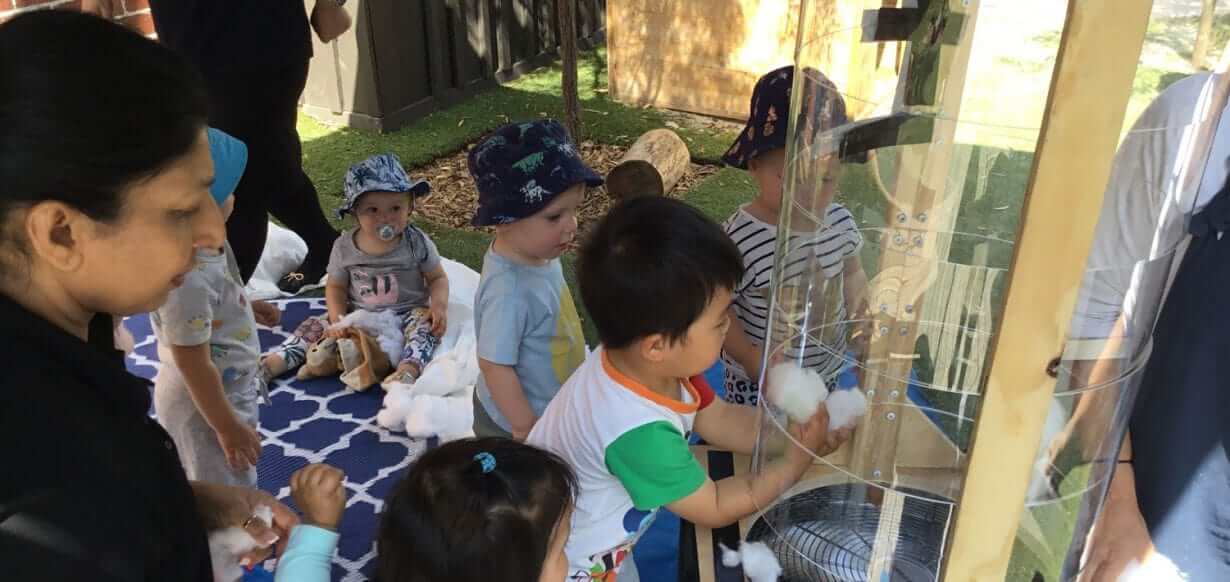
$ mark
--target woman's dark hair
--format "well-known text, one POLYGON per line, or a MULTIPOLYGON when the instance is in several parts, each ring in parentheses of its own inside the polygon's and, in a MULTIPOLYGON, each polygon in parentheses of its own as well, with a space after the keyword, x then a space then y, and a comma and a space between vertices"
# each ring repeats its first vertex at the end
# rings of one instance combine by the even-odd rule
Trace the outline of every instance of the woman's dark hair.
POLYGON ((552 533, 573 502, 577 490, 576 477, 564 461, 552 453, 506 438, 479 438, 451 442, 429 452, 413 464, 386 501, 377 536, 376 580, 380 582, 486 582, 494 578, 516 582, 537 582, 550 547, 552 533))
POLYGON ((671 342, 682 340, 720 289, 733 290, 742 276, 743 266, 741 253, 720 226, 697 209, 681 201, 660 196, 649 196, 631 199, 613 208, 590 233, 579 254, 578 275, 582 299, 602 343, 609 348, 623 348, 644 337, 662 333, 671 342))
MULTIPOLYGON (((45 10, 18 15, 0 27, 0 226, 14 209, 50 200, 62 202, 101 222, 117 219, 124 204, 121 193, 126 187, 156 174, 190 150, 207 120, 208 105, 203 83, 191 65, 168 49, 120 25, 92 16, 65 10, 45 10)), ((0 232, 0 246, 20 251, 24 242, 0 232)))

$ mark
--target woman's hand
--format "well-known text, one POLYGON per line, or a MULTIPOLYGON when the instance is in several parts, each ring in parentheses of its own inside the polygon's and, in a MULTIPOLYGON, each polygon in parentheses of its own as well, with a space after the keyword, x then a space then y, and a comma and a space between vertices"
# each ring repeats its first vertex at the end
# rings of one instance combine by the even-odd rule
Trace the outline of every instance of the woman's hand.
POLYGON ((1156 552, 1134 493, 1134 479, 1130 466, 1117 469, 1111 488, 1106 503, 1089 536, 1080 582, 1116 582, 1133 561, 1142 564, 1156 552), (1118 494, 1116 490, 1130 489, 1130 494, 1118 494))
POLYGON ((191 483, 194 491, 197 508, 206 531, 213 531, 233 526, 245 528, 256 539, 271 539, 275 534, 277 538, 276 547, 279 554, 283 552, 289 539, 289 531, 301 521, 294 512, 267 492, 249 488, 196 481, 191 483), (273 524, 264 524, 262 520, 250 520, 254 515, 258 507, 263 505, 268 506, 273 512, 273 524))
POLYGON ((351 18, 344 8, 339 6, 331 0, 317 0, 311 13, 310 19, 311 25, 323 43, 331 42, 346 32, 351 26, 351 18))

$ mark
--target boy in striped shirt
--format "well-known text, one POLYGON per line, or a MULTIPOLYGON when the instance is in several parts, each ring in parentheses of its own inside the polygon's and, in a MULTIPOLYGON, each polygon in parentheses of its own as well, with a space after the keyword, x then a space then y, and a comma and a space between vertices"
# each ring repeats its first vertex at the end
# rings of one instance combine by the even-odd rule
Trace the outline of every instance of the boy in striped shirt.
MULTIPOLYGON (((758 185, 758 197, 738 209, 724 224, 727 234, 735 242, 743 258, 743 274, 734 291, 731 329, 723 346, 726 400, 738 404, 755 405, 758 401, 763 349, 765 345, 772 291, 770 281, 779 247, 777 224, 782 202, 787 123, 795 67, 787 66, 763 75, 754 88, 748 125, 722 159, 726 164, 749 171, 758 185)), ((866 276, 858 256, 863 240, 853 216, 842 204, 833 203, 839 166, 836 155, 821 159, 824 166, 808 206, 819 210, 813 219, 796 209, 790 236, 780 250, 786 254, 777 291, 779 300, 813 305, 806 320, 774 321, 774 330, 798 327, 808 333, 787 340, 785 353, 769 355, 771 359, 780 357, 817 371, 830 382, 844 366, 850 314, 863 313, 866 276)), ((848 122, 843 97, 819 71, 807 70, 807 104, 803 113, 813 131, 824 131, 848 122)), ((789 305, 781 305, 777 314, 802 312, 789 305)))

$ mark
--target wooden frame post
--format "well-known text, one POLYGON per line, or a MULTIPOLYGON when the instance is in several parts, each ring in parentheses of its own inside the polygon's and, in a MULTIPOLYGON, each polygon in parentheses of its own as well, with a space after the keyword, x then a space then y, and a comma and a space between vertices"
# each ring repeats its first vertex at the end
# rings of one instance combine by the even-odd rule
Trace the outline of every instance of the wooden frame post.
POLYGON ((1046 374, 1047 363, 1061 348, 1096 226, 1115 151, 1117 147, 1152 6, 1152 0, 1070 0, 1023 213, 1000 329, 993 348, 991 367, 969 457, 969 464, 948 551, 943 579, 949 582, 1002 581, 1006 575, 1055 381, 1046 374))

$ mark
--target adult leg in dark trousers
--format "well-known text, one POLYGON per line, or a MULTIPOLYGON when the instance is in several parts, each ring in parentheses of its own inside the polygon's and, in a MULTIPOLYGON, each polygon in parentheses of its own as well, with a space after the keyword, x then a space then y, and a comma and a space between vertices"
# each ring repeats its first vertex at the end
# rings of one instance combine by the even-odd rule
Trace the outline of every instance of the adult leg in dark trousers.
POLYGON ((302 169, 301 143, 296 129, 298 101, 307 80, 308 62, 301 65, 271 70, 234 71, 206 74, 211 104, 210 121, 212 125, 244 141, 250 150, 247 169, 235 192, 235 209, 227 224, 228 238, 235 253, 245 283, 255 270, 266 241, 268 217, 270 213, 307 242, 309 252, 299 271, 303 276, 296 287, 292 276, 289 291, 297 291, 302 284, 315 284, 324 273, 333 243, 338 235, 324 216, 314 185, 302 169))

